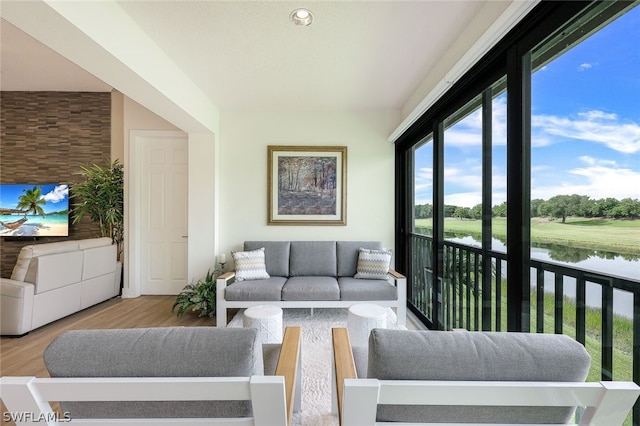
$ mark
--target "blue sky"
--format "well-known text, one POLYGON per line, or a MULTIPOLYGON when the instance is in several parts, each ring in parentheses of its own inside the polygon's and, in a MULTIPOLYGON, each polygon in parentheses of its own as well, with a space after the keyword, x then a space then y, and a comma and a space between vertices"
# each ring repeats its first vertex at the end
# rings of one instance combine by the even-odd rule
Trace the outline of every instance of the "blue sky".
POLYGON ((27 189, 31 189, 35 186, 40 186, 42 194, 46 201, 45 205, 40 205, 46 213, 54 212, 68 209, 68 185, 52 184, 6 184, 0 185, 0 207, 15 209, 19 197, 23 194, 23 190, 27 189))
MULTIPOLYGON (((532 77, 532 198, 548 199, 555 195, 575 193, 597 199, 607 197, 640 199, 640 71, 640 7, 636 7, 609 25, 538 70, 532 77)), ((469 207, 481 203, 481 167, 480 112, 477 111, 445 131, 445 203, 469 207)), ((498 204, 506 200, 506 165, 505 160, 506 96, 498 96, 494 101, 493 130, 494 134, 493 205, 498 204)), ((431 145, 418 150, 416 169, 416 204, 431 203, 431 145)))

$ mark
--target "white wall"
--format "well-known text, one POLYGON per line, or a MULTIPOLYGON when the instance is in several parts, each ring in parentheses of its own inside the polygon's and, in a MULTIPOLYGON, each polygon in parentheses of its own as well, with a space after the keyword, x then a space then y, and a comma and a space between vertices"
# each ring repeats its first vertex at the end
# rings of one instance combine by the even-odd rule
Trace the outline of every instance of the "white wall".
POLYGON ((190 133, 188 137, 189 153, 189 169, 188 218, 188 278, 189 282, 205 277, 208 270, 214 266, 214 254, 216 250, 216 230, 217 214, 215 208, 217 204, 216 199, 216 190, 214 185, 216 172, 215 157, 215 139, 213 134, 209 133, 200 134, 190 133))
POLYGON ((394 147, 386 140, 400 116, 398 111, 368 112, 234 112, 221 112, 220 129, 220 148, 218 253, 224 252, 230 260, 230 251, 241 249, 244 240, 381 240, 386 248, 394 248, 394 147), (267 226, 267 145, 339 145, 348 147, 347 178, 347 226, 267 226))

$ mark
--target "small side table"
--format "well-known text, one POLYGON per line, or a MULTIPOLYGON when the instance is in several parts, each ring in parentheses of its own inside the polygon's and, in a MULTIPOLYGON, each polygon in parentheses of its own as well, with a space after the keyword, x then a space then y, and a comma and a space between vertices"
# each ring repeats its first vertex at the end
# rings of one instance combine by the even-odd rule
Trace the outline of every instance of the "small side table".
POLYGON ((283 335, 283 312, 280 307, 272 305, 258 305, 246 309, 243 314, 243 327, 248 328, 255 328, 258 332, 258 338, 261 343, 282 343, 283 335))
POLYGON ((372 329, 377 328, 387 328, 387 317, 385 308, 375 304, 364 304, 355 304, 350 307, 348 311, 347 326, 352 346, 368 346, 369 335, 372 329))

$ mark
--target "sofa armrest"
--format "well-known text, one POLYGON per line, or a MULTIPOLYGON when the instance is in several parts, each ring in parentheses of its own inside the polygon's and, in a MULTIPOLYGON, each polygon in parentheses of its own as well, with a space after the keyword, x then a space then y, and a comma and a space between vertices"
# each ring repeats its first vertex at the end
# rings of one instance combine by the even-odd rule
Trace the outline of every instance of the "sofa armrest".
POLYGON ((216 280, 216 327, 225 327, 227 324, 227 306, 225 296, 225 291, 226 287, 234 281, 235 277, 235 271, 229 271, 218 276, 216 280))
POLYGON ((332 337, 334 361, 334 368, 336 379, 336 389, 337 401, 339 424, 342 424, 342 410, 344 383, 344 379, 357 379, 357 374, 348 331, 346 328, 332 328, 332 337))
POLYGON ((32 284, 0 277, 0 334, 5 335, 22 335, 30 331, 32 326, 35 286, 32 284))
POLYGON ((0 278, 0 293, 3 297, 7 296, 17 298, 32 297, 35 293, 35 285, 33 284, 6 278, 0 278))
POLYGON ((292 416, 294 403, 294 399, 297 380, 302 380, 297 376, 300 359, 301 339, 301 328, 297 326, 295 327, 287 327, 284 333, 283 340, 276 368, 275 375, 280 376, 284 376, 285 382, 286 401, 287 411, 287 421, 290 425, 292 416))
POLYGON ((235 278, 235 271, 229 271, 217 277, 216 282, 216 302, 222 301, 224 303, 225 289, 228 285, 232 283, 235 278))
POLYGON ((406 313, 407 295, 407 280, 405 276, 390 268, 389 274, 392 278, 393 282, 397 289, 398 301, 397 312, 396 312, 398 319, 398 324, 402 325, 406 325, 406 319, 407 311, 406 313))
POLYGON ((232 282, 235 278, 235 271, 229 271, 217 277, 217 286, 220 287, 220 286, 224 288, 225 287, 232 282))
POLYGON ((404 279, 406 280, 406 277, 393 269, 389 269, 389 275, 396 281, 404 279))

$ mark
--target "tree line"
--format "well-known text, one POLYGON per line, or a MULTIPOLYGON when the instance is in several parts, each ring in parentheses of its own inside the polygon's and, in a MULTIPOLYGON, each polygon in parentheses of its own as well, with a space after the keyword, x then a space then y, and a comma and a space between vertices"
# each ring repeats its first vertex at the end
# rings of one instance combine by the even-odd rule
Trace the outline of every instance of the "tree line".
MULTIPOLYGON (((531 217, 547 217, 561 219, 564 224, 567 217, 573 216, 599 218, 632 219, 640 218, 640 200, 629 198, 619 200, 612 198, 593 199, 587 196, 575 194, 571 195, 557 195, 548 200, 534 199, 530 201, 531 217)), ((462 219, 482 219, 482 204, 470 208, 451 205, 444 205, 444 217, 454 217, 462 219)), ((415 205, 414 213, 416 219, 433 217, 433 206, 429 204, 415 205)), ((492 207, 492 217, 506 217, 507 211, 507 201, 492 207)))

